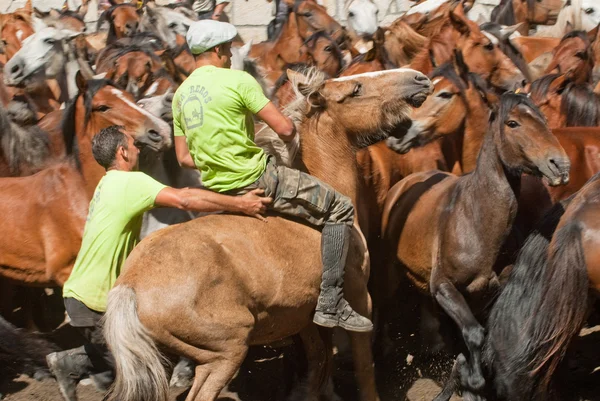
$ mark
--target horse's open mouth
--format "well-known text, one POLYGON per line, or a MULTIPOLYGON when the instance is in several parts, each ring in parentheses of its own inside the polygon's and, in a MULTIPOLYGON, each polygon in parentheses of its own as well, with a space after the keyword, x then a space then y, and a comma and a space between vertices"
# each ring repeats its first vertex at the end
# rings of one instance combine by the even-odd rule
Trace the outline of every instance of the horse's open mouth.
POLYGON ((433 92, 433 86, 430 84, 429 86, 420 88, 421 89, 408 97, 407 100, 410 105, 416 108, 420 107, 425 101, 429 95, 433 92))
POLYGON ((540 172, 548 182, 548 185, 553 186, 566 185, 569 181, 569 177, 570 163, 567 161, 566 163, 561 160, 556 161, 551 159, 543 166, 539 168, 540 172))

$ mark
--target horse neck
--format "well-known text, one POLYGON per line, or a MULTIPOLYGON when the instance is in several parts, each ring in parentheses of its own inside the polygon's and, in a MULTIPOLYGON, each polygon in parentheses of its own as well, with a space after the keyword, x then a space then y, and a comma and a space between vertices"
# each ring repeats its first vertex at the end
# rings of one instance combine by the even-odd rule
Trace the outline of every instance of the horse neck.
POLYGON ((467 93, 467 100, 469 103, 467 106, 468 110, 465 123, 464 137, 462 151, 462 170, 464 174, 471 172, 476 168, 477 158, 482 146, 485 136, 487 123, 489 115, 489 111, 488 106, 484 103, 476 89, 470 89, 467 93))
POLYGON ((76 137, 77 143, 79 164, 81 173, 85 183, 85 190, 89 199, 91 199, 100 180, 105 173, 104 169, 96 162, 93 156, 92 151, 91 141, 94 134, 99 131, 100 127, 95 127, 91 122, 85 123, 85 113, 82 105, 75 114, 76 122, 76 137))
POLYGON ((310 118, 302 123, 300 128, 301 136, 301 148, 302 162, 306 166, 308 173, 330 185, 337 191, 349 197, 355 206, 357 205, 359 184, 359 177, 355 149, 348 139, 347 133, 342 126, 334 121, 325 113, 319 116, 310 118))
POLYGON ((504 166, 496 145, 499 133, 494 128, 494 132, 488 132, 485 136, 475 169, 472 174, 466 176, 465 195, 471 199, 481 199, 485 197, 494 201, 484 202, 472 202, 471 206, 479 210, 480 215, 473 211, 471 215, 484 216, 489 218, 486 222, 486 227, 497 227, 501 230, 505 230, 504 234, 508 233, 516 215, 518 195, 520 191, 520 174, 512 173, 504 166))

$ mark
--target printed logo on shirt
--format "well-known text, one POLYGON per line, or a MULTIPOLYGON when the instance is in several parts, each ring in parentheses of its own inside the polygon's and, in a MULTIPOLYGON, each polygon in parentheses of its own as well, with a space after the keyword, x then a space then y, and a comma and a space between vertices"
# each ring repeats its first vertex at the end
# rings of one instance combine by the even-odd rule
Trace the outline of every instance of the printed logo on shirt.
POLYGON ((181 94, 181 112, 184 124, 186 129, 194 129, 203 125, 204 115, 203 105, 209 103, 212 99, 203 85, 196 85, 190 87, 187 94, 181 94))

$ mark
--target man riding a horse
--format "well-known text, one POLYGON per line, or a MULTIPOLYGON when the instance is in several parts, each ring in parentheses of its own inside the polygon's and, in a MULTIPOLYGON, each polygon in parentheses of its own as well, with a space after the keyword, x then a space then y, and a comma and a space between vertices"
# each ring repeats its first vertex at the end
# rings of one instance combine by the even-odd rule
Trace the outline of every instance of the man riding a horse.
POLYGON ((200 169, 203 185, 212 191, 231 194, 242 194, 257 188, 264 189, 266 195, 274 199, 270 209, 276 212, 301 218, 316 226, 322 227, 321 247, 323 268, 321 290, 313 320, 316 324, 326 327, 338 326, 350 331, 367 332, 373 328, 371 321, 353 310, 343 296, 343 279, 354 216, 354 210, 351 200, 315 178, 300 171, 277 165, 254 142, 253 114, 258 116, 285 142, 293 141, 296 135, 295 125, 266 98, 258 82, 247 73, 230 69, 231 42, 238 32, 233 25, 214 21, 199 21, 190 27, 186 39, 196 62, 196 69, 177 90, 173 100, 175 147, 181 166, 200 169))
POLYGON ((76 327, 87 340, 87 344, 78 348, 47 355, 48 365, 56 378, 64 398, 69 401, 76 401, 76 383, 85 376, 110 371, 114 365, 112 356, 106 345, 102 331, 102 317, 106 309, 107 295, 120 273, 123 263, 137 242, 140 234, 143 213, 155 207, 170 207, 199 212, 231 211, 256 216, 265 211, 265 206, 272 199, 259 196, 264 192, 258 188, 241 197, 228 196, 196 188, 177 189, 165 186, 142 172, 137 172, 139 152, 132 136, 125 133, 117 126, 111 126, 102 130, 91 140, 94 159, 108 171, 98 185, 90 205, 81 247, 73 269, 63 288, 64 303, 72 326, 76 327))

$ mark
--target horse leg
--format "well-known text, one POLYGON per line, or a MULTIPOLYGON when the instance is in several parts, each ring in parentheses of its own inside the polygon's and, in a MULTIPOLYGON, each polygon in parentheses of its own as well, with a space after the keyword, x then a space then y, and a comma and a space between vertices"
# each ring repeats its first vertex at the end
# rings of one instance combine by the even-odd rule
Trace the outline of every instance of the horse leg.
POLYGON ((464 340, 471 356, 471 375, 468 379, 466 384, 473 390, 481 390, 485 384, 485 380, 482 373, 481 358, 482 348, 485 336, 484 329, 475 318, 470 308, 462 294, 458 291, 454 285, 447 281, 443 281, 432 288, 432 293, 438 303, 457 325, 460 329, 464 340))
POLYGON ((433 300, 428 296, 425 297, 419 296, 422 301, 420 305, 421 312, 420 327, 420 333, 426 349, 429 353, 434 354, 440 351, 444 348, 445 343, 440 331, 440 322, 439 317, 436 312, 433 300))
POLYGON ((356 379, 359 387, 361 401, 379 401, 379 397, 376 389, 374 365, 371 347, 371 333, 366 333, 348 332, 351 340, 356 379))
POLYGON ((331 384, 333 351, 332 346, 332 330, 320 329, 316 325, 311 323, 299 333, 308 363, 308 373, 306 387, 308 392, 303 399, 312 400, 319 400, 321 395, 326 399, 332 399, 334 396, 331 384))
POLYGON ((247 353, 248 349, 247 344, 233 344, 229 343, 226 352, 215 353, 209 362, 201 363, 207 359, 205 351, 198 350, 198 358, 195 360, 200 364, 196 367, 194 381, 191 389, 186 398, 186 401, 212 401, 216 400, 220 393, 231 380, 239 369, 247 353))
POLYGON ((466 359, 463 354, 459 354, 454 363, 453 368, 449 377, 447 380, 445 385, 441 392, 435 397, 433 401, 449 401, 452 396, 457 389, 459 389, 460 383, 468 377, 468 371, 467 363, 466 359))

